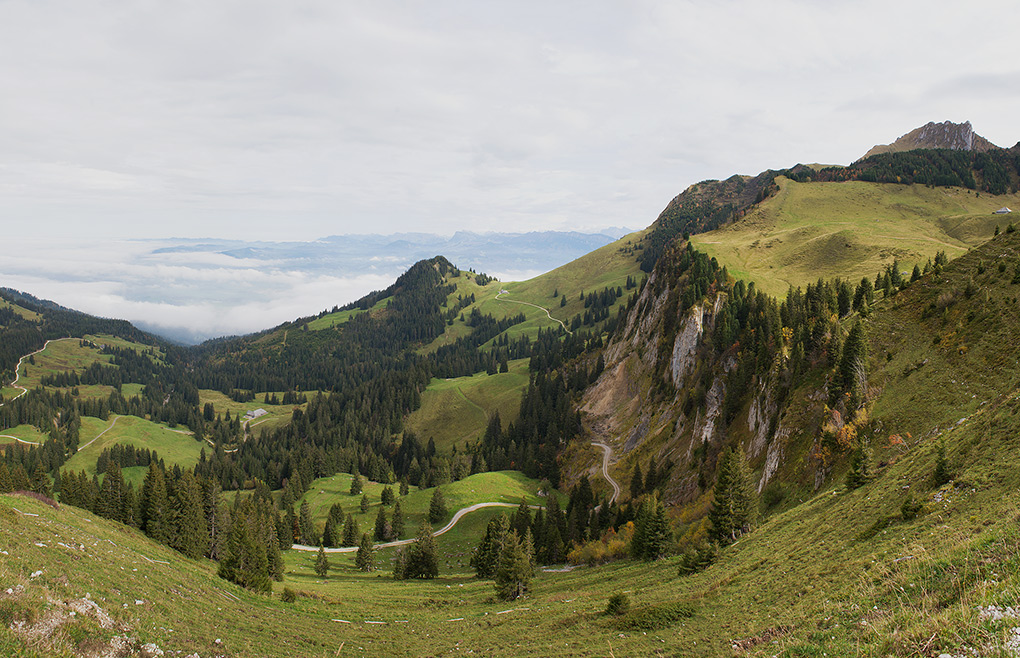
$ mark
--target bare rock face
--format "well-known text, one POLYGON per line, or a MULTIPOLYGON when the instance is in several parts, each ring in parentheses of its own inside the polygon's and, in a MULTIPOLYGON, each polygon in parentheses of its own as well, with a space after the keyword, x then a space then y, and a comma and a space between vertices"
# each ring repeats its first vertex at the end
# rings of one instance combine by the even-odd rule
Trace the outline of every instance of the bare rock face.
POLYGON ((877 145, 865 154, 864 158, 881 153, 907 151, 917 149, 945 149, 975 151, 987 151, 998 147, 974 132, 969 121, 957 124, 950 121, 939 123, 931 122, 904 135, 891 144, 877 145))

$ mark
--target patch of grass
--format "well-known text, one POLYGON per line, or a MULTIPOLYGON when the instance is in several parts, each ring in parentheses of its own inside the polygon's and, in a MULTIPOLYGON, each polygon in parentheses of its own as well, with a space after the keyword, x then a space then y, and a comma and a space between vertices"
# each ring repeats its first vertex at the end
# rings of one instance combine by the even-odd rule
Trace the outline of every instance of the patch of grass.
POLYGON ((433 379, 421 397, 421 407, 407 417, 404 427, 416 433, 424 444, 430 438, 434 439, 438 450, 446 452, 454 445, 463 446, 464 442, 478 440, 485 432, 491 412, 498 411, 504 426, 516 420, 523 391, 527 388, 529 379, 527 358, 509 362, 509 372, 489 375, 483 372, 473 376, 450 379, 433 379))
MULTIPOLYGON (((221 392, 207 389, 199 389, 199 407, 203 408, 208 403, 212 403, 216 414, 224 414, 229 411, 232 417, 239 415, 243 416, 250 411, 262 409, 268 413, 249 423, 249 430, 254 433, 278 428, 289 423, 294 409, 303 408, 307 405, 272 405, 265 402, 266 393, 257 394, 254 400, 246 402, 237 402, 221 392)), ((312 391, 304 393, 307 398, 314 397, 318 393, 312 391)), ((282 399, 283 392, 276 392, 277 400, 282 399)))
POLYGON ((857 283, 864 276, 872 278, 896 257, 903 270, 909 273, 915 263, 922 266, 940 250, 953 259, 993 236, 995 226, 1007 221, 991 212, 1001 206, 1020 203, 1020 195, 979 196, 966 189, 855 182, 833 183, 799 183, 779 177, 780 191, 733 224, 691 237, 695 247, 718 259, 735 277, 754 281, 758 287, 773 295, 784 296, 790 286, 803 288, 821 277, 829 279, 839 276, 857 283))

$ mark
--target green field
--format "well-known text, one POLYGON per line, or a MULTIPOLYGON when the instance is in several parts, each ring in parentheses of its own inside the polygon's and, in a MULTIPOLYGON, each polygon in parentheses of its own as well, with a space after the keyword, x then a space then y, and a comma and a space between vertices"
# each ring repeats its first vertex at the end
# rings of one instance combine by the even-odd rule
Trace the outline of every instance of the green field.
POLYGON ((1020 195, 993 196, 959 188, 941 188, 858 182, 828 183, 798 183, 779 177, 780 192, 752 209, 745 217, 723 228, 692 236, 693 244, 725 265, 732 276, 752 280, 768 293, 782 297, 790 286, 803 287, 822 278, 844 277, 856 282, 865 276, 872 278, 896 257, 903 271, 909 272, 916 263, 922 266, 940 250, 953 259, 991 237, 997 224, 1004 230, 1010 217, 991 214, 1000 207, 1020 205, 1020 195))
MULTIPOLYGON (((157 451, 167 465, 178 464, 183 468, 191 469, 198 463, 201 451, 207 444, 199 442, 181 429, 173 429, 133 416, 111 416, 108 421, 83 416, 80 434, 79 451, 66 462, 62 468, 77 472, 83 470, 90 475, 95 474, 96 461, 103 450, 116 444, 129 445, 157 451)), ((131 468, 124 471, 125 480, 132 481, 139 485, 144 475, 144 468, 131 468)))
POLYGON ((406 429, 415 432, 425 444, 429 438, 434 439, 437 449, 446 453, 454 444, 461 448, 465 442, 475 442, 484 434, 491 412, 498 411, 504 426, 516 419, 519 409, 522 393, 527 387, 529 379, 527 358, 508 362, 509 372, 492 375, 481 373, 470 376, 451 379, 433 379, 421 397, 421 407, 407 417, 404 424, 406 429))
POLYGON ((22 440, 37 443, 41 443, 48 439, 49 435, 42 432, 34 426, 27 424, 22 424, 12 428, 0 430, 0 444, 5 443, 15 443, 15 440, 4 436, 15 437, 22 440))
MULTIPOLYGON (((443 495, 451 515, 457 510, 481 502, 495 502, 518 503, 523 497, 530 504, 544 505, 544 498, 538 496, 539 483, 515 471, 477 473, 462 480, 442 485, 443 495)), ((349 495, 351 474, 341 473, 331 477, 315 479, 301 501, 307 500, 314 520, 321 534, 330 506, 339 503, 346 513, 351 513, 363 532, 372 532, 385 484, 363 480, 363 493, 368 495, 371 505, 369 511, 363 515, 360 511, 361 494, 353 496, 349 495)), ((435 488, 422 489, 412 486, 407 496, 399 497, 405 520, 405 537, 412 537, 418 526, 427 513, 435 488)), ((448 541, 462 534, 461 522, 449 534, 448 541)), ((394 493, 399 493, 399 484, 393 484, 394 493)), ((301 502, 295 502, 295 512, 299 510, 301 502)), ((386 515, 391 516, 392 507, 388 507, 386 515)), ((475 513, 485 515, 483 511, 475 513)))
MULTIPOLYGON (((268 413, 250 422, 249 429, 253 432, 275 429, 287 424, 290 420, 294 409, 303 407, 305 405, 275 405, 264 403, 266 393, 257 394, 256 399, 248 402, 238 402, 218 391, 206 389, 199 389, 199 406, 203 409, 205 404, 212 403, 216 414, 230 413, 232 417, 239 415, 244 416, 247 412, 259 409, 264 409, 268 413)), ((309 398, 314 397, 317 393, 313 391, 304 394, 309 398)), ((277 398, 282 398, 283 392, 276 392, 277 398)))
POLYGON ((10 302, 4 299, 0 299, 0 308, 8 308, 12 310, 17 314, 26 319, 31 321, 38 322, 41 317, 38 313, 29 310, 16 304, 10 302))
MULTIPOLYGON (((332 328, 338 325, 342 325, 355 316, 365 312, 363 309, 356 308, 327 314, 308 323, 308 330, 320 330, 332 328)), ((391 297, 387 297, 380 300, 367 311, 373 314, 384 309, 388 306, 391 297)))

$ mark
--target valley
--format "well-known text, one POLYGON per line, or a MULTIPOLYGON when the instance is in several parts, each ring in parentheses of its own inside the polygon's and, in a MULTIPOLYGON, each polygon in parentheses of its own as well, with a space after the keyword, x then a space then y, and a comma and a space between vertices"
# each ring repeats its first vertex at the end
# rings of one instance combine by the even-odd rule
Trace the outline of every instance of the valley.
POLYGON ((1016 655, 1020 640, 1020 509, 1015 501, 1020 400, 1020 233, 1000 208, 1020 206, 1020 153, 996 149, 973 153, 929 150, 880 153, 843 168, 798 167, 694 185, 671 202, 653 225, 525 282, 502 281, 439 257, 419 261, 387 287, 351 303, 257 332, 184 349, 114 320, 94 318, 5 289, 0 304, 0 521, 0 653, 23 656, 160 655, 236 656, 451 655, 623 656, 1016 655), (886 182, 905 170, 930 182, 886 182))

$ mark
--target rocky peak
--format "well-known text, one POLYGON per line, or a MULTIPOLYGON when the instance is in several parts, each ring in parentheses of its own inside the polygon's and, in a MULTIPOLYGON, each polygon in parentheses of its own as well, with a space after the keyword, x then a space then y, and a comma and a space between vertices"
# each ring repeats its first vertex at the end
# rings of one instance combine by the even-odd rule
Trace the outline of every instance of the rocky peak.
POLYGON ((917 149, 942 149, 985 151, 998 147, 974 132, 970 122, 956 123, 947 121, 940 123, 930 122, 902 136, 891 144, 875 146, 865 154, 864 158, 881 153, 906 151, 917 149))

